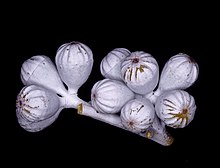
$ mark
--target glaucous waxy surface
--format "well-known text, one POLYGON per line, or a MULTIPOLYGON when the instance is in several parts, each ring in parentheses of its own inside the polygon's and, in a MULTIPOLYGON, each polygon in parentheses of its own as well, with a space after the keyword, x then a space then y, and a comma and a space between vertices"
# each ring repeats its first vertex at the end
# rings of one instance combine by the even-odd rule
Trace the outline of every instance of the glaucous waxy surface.
POLYGON ((66 90, 62 82, 55 66, 49 57, 41 55, 37 55, 39 56, 34 56, 27 60, 22 64, 21 71, 21 79, 24 85, 38 85, 54 91, 55 92, 61 95, 65 95, 67 91, 66 90))
POLYGON ((83 44, 79 42, 72 42, 70 43, 66 43, 60 46, 58 50, 57 51, 55 61, 56 59, 56 64, 59 74, 61 78, 68 87, 68 93, 73 94, 77 93, 78 89, 85 83, 89 76, 91 72, 93 64, 93 54, 90 48, 84 44, 83 44))
POLYGON ((51 122, 46 123, 44 121, 42 126, 42 121, 46 120, 48 121, 52 121, 57 117, 56 113, 59 111, 60 107, 60 102, 59 98, 56 93, 50 90, 34 85, 29 85, 31 86, 25 86, 20 92, 17 97, 16 106, 17 107, 16 112, 18 120, 18 121, 23 128, 29 131, 33 132, 38 131, 42 129, 51 124, 51 122))
POLYGON ((155 107, 156 113, 159 118, 168 126, 175 128, 183 128, 186 126, 193 120, 196 109, 196 106, 194 98, 185 91, 181 90, 173 90, 171 91, 167 91, 160 95, 156 102, 155 107))
POLYGON ((121 74, 124 81, 130 89, 136 93, 141 94, 146 94, 152 91, 153 91, 157 84, 159 79, 159 68, 157 63, 155 59, 149 54, 142 51, 135 51, 137 52, 133 52, 127 57, 125 59, 122 63, 121 70, 121 74))
POLYGON ((105 56, 101 62, 100 67, 101 74, 106 78, 117 80, 118 80, 122 81, 121 72, 121 65, 125 58, 129 55, 130 55, 130 51, 124 48, 115 48, 115 49, 111 51, 105 56))
POLYGON ((103 79, 105 80, 98 81, 93 87, 91 93, 91 101, 92 105, 98 112, 107 113, 115 113, 119 112, 125 103, 134 98, 134 93, 122 82, 114 80, 108 79, 103 79))
POLYGON ((90 48, 81 42, 72 42, 61 45, 58 49, 56 55, 56 67, 48 56, 40 55, 34 56, 22 63, 21 74, 21 80, 25 86, 17 96, 16 109, 17 120, 21 127, 30 132, 35 132, 43 130, 55 121, 63 108, 72 108, 77 109, 78 114, 90 117, 134 133, 145 138, 150 139, 162 145, 167 146, 172 144, 174 139, 166 130, 166 125, 175 128, 183 128, 189 124, 194 118, 196 107, 194 98, 185 91, 181 90, 189 87, 195 82, 198 77, 199 70, 198 65, 192 58, 185 54, 180 53, 170 58, 163 68, 159 82, 159 68, 155 58, 151 55, 142 51, 131 52, 127 49, 123 48, 116 48, 108 53, 103 59, 100 66, 101 74, 106 78, 95 83, 91 92, 91 102, 86 102, 78 97, 78 90, 87 80, 91 72, 93 64, 93 54, 90 48), (68 89, 65 88, 64 83, 67 85, 68 89), (155 89, 158 83, 158 87, 155 91, 155 89))
POLYGON ((184 89, 185 89, 191 86, 196 80, 198 78, 199 70, 198 64, 196 63, 194 59, 187 55, 182 53, 180 53, 170 58, 163 68, 161 76, 160 75, 159 89, 163 91, 164 90, 184 89))
POLYGON ((154 108, 152 104, 149 100, 145 99, 133 99, 126 103, 121 110, 121 114, 120 115, 123 126, 132 131, 133 132, 139 133, 146 130, 153 122, 155 114, 154 108))

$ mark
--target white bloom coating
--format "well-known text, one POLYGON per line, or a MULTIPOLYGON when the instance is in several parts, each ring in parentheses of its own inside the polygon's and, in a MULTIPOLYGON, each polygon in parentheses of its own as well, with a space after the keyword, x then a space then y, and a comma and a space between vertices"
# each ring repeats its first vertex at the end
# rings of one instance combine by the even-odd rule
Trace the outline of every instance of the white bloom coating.
POLYGON ((90 48, 84 44, 83 44, 79 42, 72 42, 70 43, 66 43, 59 47, 56 54, 56 59, 55 57, 57 68, 61 78, 68 87, 68 92, 71 94, 77 93, 78 89, 83 85, 88 78, 91 72, 93 64, 93 54, 90 48))
POLYGON ((191 86, 196 80, 198 78, 199 70, 198 64, 189 56, 185 54, 181 53, 180 53, 176 55, 172 57, 171 57, 165 65, 162 71, 159 84, 159 90, 163 90, 161 91, 168 90, 181 89, 185 89, 191 86))
POLYGON ((159 118, 168 126, 175 128, 183 128, 186 126, 193 120, 196 109, 196 107, 194 98, 185 91, 181 90, 173 90, 171 91, 167 91, 160 95, 157 100, 155 106, 156 113, 159 118))
POLYGON ((186 92, 178 89, 185 89, 192 85, 198 77, 199 69, 197 63, 186 54, 178 54, 170 58, 163 69, 160 82, 157 91, 153 91, 158 82, 159 74, 159 70, 157 62, 150 54, 140 51, 131 53, 126 48, 117 48, 108 53, 106 57, 102 60, 100 67, 101 72, 104 77, 109 78, 98 82, 92 88, 91 102, 92 106, 82 100, 77 96, 77 92, 80 87, 88 78, 91 72, 93 63, 93 55, 88 46, 78 42, 65 43, 57 50, 56 59, 56 63, 59 73, 50 58, 41 55, 32 57, 23 63, 21 70, 21 80, 26 85, 18 95, 16 103, 16 113, 18 121, 21 127, 30 132, 37 132, 47 127, 55 121, 63 108, 77 108, 79 113, 132 132, 166 146, 172 144, 173 139, 167 132, 165 128, 165 124, 174 128, 182 128, 186 126, 193 120, 196 108, 194 98, 186 92), (62 79, 68 87, 68 93, 61 80, 62 79), (121 110, 120 115, 114 114, 121 110), (126 83, 120 82, 121 79, 126 83), (135 100, 135 92, 137 95, 135 100), (155 110, 153 105, 155 102, 155 110))
POLYGON ((129 130, 133 132, 138 133, 145 131, 153 122, 155 115, 155 113, 153 105, 149 100, 145 99, 133 99, 126 103, 121 110, 121 114, 120 115, 123 126, 127 128, 129 130))
POLYGON ((61 95, 65 95, 67 92, 60 78, 56 68, 50 58, 46 56, 40 55, 36 56, 34 56, 24 62, 21 68, 21 79, 24 85, 38 85, 52 90, 57 93, 61 95))
POLYGON ((115 113, 119 112, 125 103, 134 98, 134 93, 123 83, 119 81, 107 79, 103 79, 105 80, 98 81, 93 87, 91 93, 91 101, 92 105, 98 112, 107 113, 115 113))
POLYGON ((103 59, 100 65, 100 70, 102 75, 106 78, 117 80, 118 80, 122 81, 121 72, 121 65, 125 58, 129 55, 130 55, 130 51, 124 48, 115 48, 115 49, 108 53, 103 59))
POLYGON ((60 102, 59 98, 55 93, 51 91, 35 85, 31 85, 23 88, 20 92, 17 97, 16 106, 17 107, 16 112, 19 124, 25 129, 32 132, 38 131, 42 129, 51 124, 52 120, 53 122, 57 116, 58 115, 54 115, 60 110, 60 102), (41 121, 45 121, 43 120, 47 120, 47 122, 43 122, 43 126, 41 121))
POLYGON ((159 79, 159 68, 157 63, 155 59, 149 54, 142 51, 138 51, 136 52, 132 52, 130 56, 126 57, 126 58, 122 64, 121 73, 122 76, 124 81, 130 89, 136 93, 141 94, 146 94, 152 91, 153 91, 157 84, 159 79))

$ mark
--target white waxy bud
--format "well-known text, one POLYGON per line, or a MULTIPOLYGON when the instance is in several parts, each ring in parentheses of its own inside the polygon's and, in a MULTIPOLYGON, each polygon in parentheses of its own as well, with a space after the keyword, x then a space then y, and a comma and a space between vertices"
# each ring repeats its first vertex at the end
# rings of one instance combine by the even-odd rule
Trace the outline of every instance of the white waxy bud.
POLYGON ((79 42, 72 42, 70 43, 66 43, 59 47, 59 48, 56 54, 56 62, 57 68, 61 78, 68 87, 68 93, 73 94, 77 93, 78 89, 85 83, 89 76, 91 72, 93 64, 93 54, 90 48, 84 44, 83 44, 79 42))
POLYGON ((39 56, 34 56, 24 62, 21 69, 21 79, 24 85, 38 85, 52 90, 57 93, 61 95, 65 95, 67 92, 60 78, 56 68, 55 66, 49 57, 41 55, 37 55, 39 56))
POLYGON ((157 100, 155 106, 156 113, 159 118, 168 126, 175 128, 183 128, 186 126, 193 120, 196 109, 196 107, 194 98, 185 91, 181 90, 173 90, 171 91, 167 91, 160 95, 157 100))
POLYGON ((56 93, 55 93, 50 90, 34 85, 29 85, 31 86, 25 86, 20 92, 17 97, 16 106, 16 113, 18 120, 18 121, 21 126, 22 127, 28 131, 33 132, 39 131, 48 126, 56 119, 58 115, 56 115, 60 109, 60 102, 59 98, 56 93))
POLYGON ((187 55, 182 53, 180 53, 176 55, 172 57, 171 57, 165 65, 162 71, 159 84, 159 90, 163 91, 165 90, 184 89, 185 89, 191 86, 196 80, 198 78, 199 70, 198 64, 196 63, 194 59, 187 55))
POLYGON ((117 80, 121 80, 122 82, 121 71, 121 65, 125 58, 129 55, 130 55, 130 51, 124 48, 115 48, 115 49, 109 52, 103 59, 100 65, 101 74, 106 78, 117 80))
POLYGON ((123 126, 129 130, 133 132, 138 133, 145 131, 153 122, 155 115, 155 113, 153 105, 149 100, 145 99, 133 99, 126 103, 121 110, 121 114, 120 115, 123 126))
POLYGON ((106 79, 99 81, 93 86, 91 93, 91 101, 92 105, 98 112, 107 113, 115 113, 119 112, 125 103, 134 98, 134 93, 122 82, 114 80, 106 79))
POLYGON ((132 53, 127 57, 126 58, 122 64, 121 73, 124 81, 130 89, 136 93, 141 94, 146 94, 153 91, 157 84, 159 79, 159 68, 157 63, 155 59, 149 54, 142 51, 138 51, 132 53))

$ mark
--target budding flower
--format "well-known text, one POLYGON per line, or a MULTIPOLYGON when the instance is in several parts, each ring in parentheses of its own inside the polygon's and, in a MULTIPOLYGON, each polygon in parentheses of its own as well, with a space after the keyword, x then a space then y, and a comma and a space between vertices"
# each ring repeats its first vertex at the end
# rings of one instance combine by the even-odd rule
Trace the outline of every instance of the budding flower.
POLYGON ((189 124, 193 119, 195 114, 196 108, 195 102, 194 98, 185 91, 181 90, 174 90, 170 91, 167 91, 160 95, 157 100, 155 106, 156 113, 159 118, 168 126, 175 128, 183 128, 189 124))
POLYGON ((35 85, 31 85, 29 86, 25 86, 20 92, 17 97, 16 106, 16 112, 19 124, 25 129, 31 132, 34 132, 39 131, 48 126, 58 117, 57 113, 60 109, 60 102, 59 98, 55 93, 51 91, 35 85))
POLYGON ((66 90, 62 82, 55 66, 49 57, 41 55, 37 55, 39 56, 34 56, 24 62, 21 68, 21 79, 24 85, 38 85, 54 91, 55 92, 61 95, 65 95, 67 91, 66 90))
POLYGON ((56 65, 61 78, 68 87, 68 92, 71 94, 76 94, 78 90, 85 82, 88 78, 91 72, 93 64, 93 54, 90 48, 84 44, 83 44, 79 42, 73 42, 69 43, 66 43, 60 46, 56 54, 56 65))
POLYGON ((120 80, 122 81, 121 72, 121 65, 122 63, 129 54, 130 56, 130 51, 124 48, 115 48, 115 49, 109 52, 103 59, 100 65, 100 69, 101 73, 104 77, 109 79, 120 80))
POLYGON ((98 112, 107 113, 115 113, 119 112, 125 103, 134 98, 134 94, 123 82, 117 81, 115 80, 106 79, 99 81, 94 85, 92 89, 91 100, 92 105, 98 112))
POLYGON ((196 80, 198 78, 199 70, 198 64, 189 56, 185 54, 180 53, 170 58, 163 68, 162 73, 160 77, 159 88, 159 90, 163 91, 166 90, 181 89, 185 89, 191 86, 196 80))
POLYGON ((133 132, 139 133, 144 131, 152 124, 154 119, 155 113, 153 105, 149 100, 145 99, 135 99, 131 100, 124 105, 121 111, 121 115, 120 115, 122 122, 123 126, 129 130, 133 132))
POLYGON ((156 86, 158 82, 159 78, 159 68, 156 60, 149 54, 142 51, 138 51, 132 53, 123 61, 121 69, 121 73, 124 81, 131 90, 136 93, 141 94, 146 94, 152 92, 156 86))

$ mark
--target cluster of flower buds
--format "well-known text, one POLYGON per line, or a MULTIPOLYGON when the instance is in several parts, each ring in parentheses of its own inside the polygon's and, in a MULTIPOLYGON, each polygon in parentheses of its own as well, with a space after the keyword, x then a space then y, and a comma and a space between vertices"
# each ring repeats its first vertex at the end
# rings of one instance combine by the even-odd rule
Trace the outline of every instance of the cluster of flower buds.
POLYGON ((124 48, 117 48, 108 53, 103 59, 100 66, 100 70, 105 79, 95 83, 91 91, 91 102, 86 102, 79 98, 77 94, 78 90, 86 81, 90 75, 93 64, 93 53, 89 47, 79 42, 72 42, 64 44, 58 48, 55 59, 56 67, 49 57, 42 55, 34 56, 24 62, 21 69, 21 79, 24 85, 17 97, 16 106, 17 108, 16 113, 18 121, 21 127, 30 132, 37 132, 47 127, 55 121, 63 108, 73 108, 77 109, 78 114, 88 116, 131 132, 154 141, 165 146, 172 144, 173 140, 171 136, 166 130, 166 126, 177 128, 184 128, 193 120, 196 108, 194 97, 183 90, 189 87, 196 81, 199 71, 198 64, 189 56, 181 53, 171 57, 165 65, 159 77, 159 67, 157 62, 151 54, 141 51, 131 52, 124 48), (67 88, 65 88, 64 83, 66 84, 67 88))

